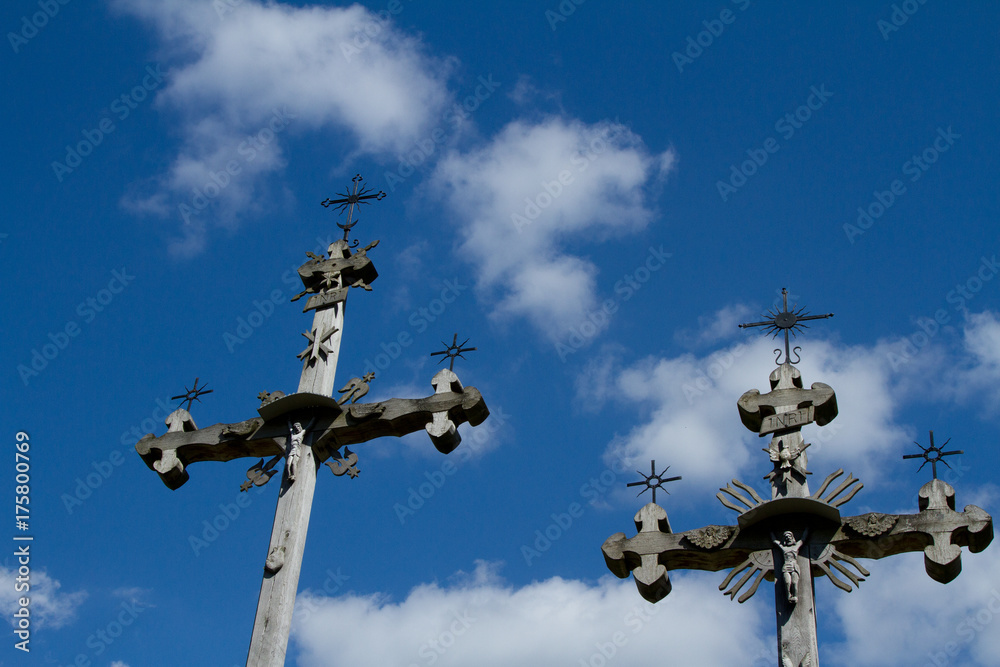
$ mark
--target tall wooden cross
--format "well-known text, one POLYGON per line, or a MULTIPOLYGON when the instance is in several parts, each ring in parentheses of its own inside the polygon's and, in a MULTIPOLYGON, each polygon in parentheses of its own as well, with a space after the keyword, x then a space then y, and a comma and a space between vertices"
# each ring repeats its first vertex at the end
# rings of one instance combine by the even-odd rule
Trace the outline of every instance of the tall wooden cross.
POLYGON ((350 208, 342 239, 330 244, 327 257, 314 255, 297 270, 306 288, 293 301, 310 294, 303 311, 315 310, 311 329, 304 334, 309 345, 297 356, 304 361, 297 393, 261 392, 258 416, 236 423, 221 423, 198 430, 189 412, 182 407, 167 416, 168 433, 158 437, 148 434, 135 445, 138 453, 169 489, 177 489, 189 479, 188 466, 199 461, 225 461, 246 457, 261 459, 249 469, 242 490, 266 484, 277 471, 274 465, 285 458, 285 463, 247 662, 247 666, 281 666, 284 661, 318 469, 324 461, 335 475, 358 476, 357 456, 346 447, 384 436, 399 436, 425 429, 436 448, 447 455, 461 443, 456 426, 466 422, 477 426, 490 415, 479 390, 464 386, 451 369, 442 369, 430 380, 435 393, 419 400, 394 398, 374 403, 356 403, 367 393, 372 374, 348 381, 339 399, 332 398, 348 289, 360 287, 368 291, 377 274, 367 253, 378 241, 352 253, 359 243, 348 243, 354 205, 365 199, 381 199, 385 194, 369 195, 358 189, 361 177, 354 177, 354 191, 344 199, 324 201, 350 208))
MULTIPOLYGON (((602 548, 608 568, 621 579, 632 573, 641 596, 655 604, 672 590, 668 572, 673 569, 732 570, 718 588, 742 603, 754 595, 763 580, 774 581, 779 667, 817 667, 819 662, 813 577, 828 576, 833 584, 848 593, 870 574, 856 558, 878 559, 904 552, 923 551, 926 572, 935 580, 947 584, 961 572, 961 546, 975 553, 984 550, 993 539, 992 516, 973 504, 956 513, 954 488, 935 477, 919 490, 918 513, 901 515, 874 513, 841 518, 839 507, 849 501, 864 485, 852 475, 835 485, 844 470, 833 471, 815 493, 809 493, 806 448, 800 430, 806 424, 826 425, 838 415, 834 390, 819 382, 804 390, 800 373, 789 356, 787 335, 803 319, 818 319, 787 310, 787 299, 784 310, 766 321, 743 326, 767 325, 774 333, 785 331, 785 359, 770 375, 770 392, 762 396, 756 388, 745 393, 737 403, 742 424, 760 436, 773 435, 766 450, 774 468, 768 475, 772 498, 765 500, 752 487, 735 479, 716 495, 724 505, 738 513, 737 525, 713 525, 674 534, 665 510, 654 502, 646 505, 633 517, 638 534, 630 539, 618 532, 607 539, 602 548)), ((932 444, 919 455, 934 464, 943 455, 960 452, 942 452, 932 444)))

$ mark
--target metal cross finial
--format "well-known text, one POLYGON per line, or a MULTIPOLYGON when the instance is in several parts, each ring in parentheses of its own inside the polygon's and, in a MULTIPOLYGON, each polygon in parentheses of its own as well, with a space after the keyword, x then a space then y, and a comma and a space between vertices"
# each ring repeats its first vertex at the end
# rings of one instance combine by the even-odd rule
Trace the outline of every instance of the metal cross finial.
POLYGON ((185 386, 185 393, 177 396, 171 397, 171 400, 183 399, 181 401, 182 405, 186 402, 188 403, 186 410, 190 410, 191 404, 195 401, 201 402, 199 396, 214 392, 214 390, 205 390, 207 383, 200 388, 197 386, 199 379, 197 376, 193 386, 190 390, 185 386))
POLYGON ((777 354, 776 363, 798 363, 801 359, 798 354, 800 347, 795 347, 790 351, 796 354, 797 359, 793 362, 790 358, 789 341, 789 330, 794 337, 797 331, 808 327, 800 322, 811 320, 822 319, 833 317, 833 313, 821 315, 808 315, 802 307, 796 310, 789 311, 787 301, 787 289, 782 288, 783 310, 777 313, 775 309, 769 309, 766 315, 771 317, 763 321, 737 325, 741 328, 762 326, 766 327, 764 332, 775 337, 783 330, 784 336, 784 361, 780 362, 780 349, 774 350, 777 354))
POLYGON ((637 497, 647 490, 652 489, 652 502, 656 504, 656 488, 662 488, 665 493, 669 493, 662 485, 668 482, 682 480, 682 476, 678 476, 667 478, 663 478, 670 466, 667 466, 658 476, 655 472, 655 460, 651 460, 651 473, 648 477, 643 473, 639 471, 636 472, 645 478, 643 481, 628 483, 627 487, 642 485, 646 486, 637 495, 637 497))
POLYGON ((934 445, 933 431, 929 431, 930 446, 926 448, 914 441, 914 443, 923 450, 921 454, 912 454, 904 455, 902 459, 922 458, 925 460, 918 469, 918 473, 929 461, 931 463, 933 479, 937 479, 936 465, 939 461, 951 469, 951 467, 942 457, 949 455, 965 454, 963 450, 941 451, 950 441, 950 437, 946 442, 939 446, 934 445))
MULTIPOLYGON (((325 199, 320 205, 329 208, 332 204, 337 207, 338 212, 348 211, 347 222, 343 224, 337 223, 338 227, 344 230, 343 241, 347 241, 350 230, 358 221, 352 221, 355 204, 369 204, 371 199, 378 201, 387 196, 383 190, 373 194, 371 188, 360 186, 360 182, 364 179, 358 174, 352 179, 353 187, 349 193, 337 193, 341 199, 325 199)), ((356 239, 354 245, 359 244, 356 239)))
POLYGON ((468 337, 462 344, 457 344, 457 332, 453 338, 453 342, 450 346, 442 341, 442 345, 446 346, 445 350, 432 353, 430 356, 444 355, 439 363, 443 362, 445 358, 451 358, 449 369, 453 371, 454 362, 456 357, 466 358, 461 354, 465 352, 478 350, 476 347, 466 348, 463 346, 469 341, 468 337))

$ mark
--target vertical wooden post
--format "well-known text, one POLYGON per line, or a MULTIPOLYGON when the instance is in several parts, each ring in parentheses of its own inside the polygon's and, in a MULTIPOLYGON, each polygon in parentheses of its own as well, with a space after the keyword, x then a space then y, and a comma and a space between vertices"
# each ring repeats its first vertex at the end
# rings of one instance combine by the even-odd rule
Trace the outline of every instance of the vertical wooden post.
MULTIPOLYGON (((300 451, 295 481, 289 481, 286 463, 276 510, 247 662, 248 667, 281 667, 284 663, 315 487, 319 463, 311 446, 303 446, 300 451)), ((301 375, 298 391, 328 396, 332 395, 344 321, 345 301, 317 312, 314 317, 313 332, 321 332, 337 327, 326 346, 333 351, 321 356, 313 363, 307 363, 301 375)), ((304 445, 312 442, 308 433, 304 445)))

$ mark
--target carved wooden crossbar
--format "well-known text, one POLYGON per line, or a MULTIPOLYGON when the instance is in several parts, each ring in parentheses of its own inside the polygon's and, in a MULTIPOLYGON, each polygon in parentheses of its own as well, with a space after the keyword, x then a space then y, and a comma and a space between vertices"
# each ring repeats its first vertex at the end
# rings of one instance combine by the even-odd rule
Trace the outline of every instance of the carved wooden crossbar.
MULTIPOLYGON (((476 427, 489 416, 489 410, 476 387, 464 387, 452 371, 442 368, 431 381, 436 393, 421 399, 391 399, 374 403, 340 406, 330 397, 304 393, 292 394, 263 405, 259 411, 262 416, 234 424, 219 424, 195 430, 189 416, 182 421, 191 430, 175 430, 158 437, 148 434, 136 444, 136 449, 149 468, 155 471, 168 488, 177 489, 188 480, 187 465, 203 461, 227 461, 242 457, 265 458, 284 453, 284 440, 288 433, 287 419, 301 412, 313 416, 316 421, 312 429, 314 451, 320 452, 320 462, 342 446, 361 443, 384 436, 401 436, 423 429, 427 431, 438 450, 449 454, 461 441, 456 427, 467 422, 476 427)), ((173 424, 181 423, 174 412, 173 424)))
MULTIPOLYGON (((932 480, 921 488, 919 498, 920 513, 897 515, 872 513, 840 519, 836 508, 821 501, 814 501, 828 506, 839 520, 820 522, 813 529, 801 555, 810 559, 813 576, 829 576, 834 584, 848 592, 852 588, 833 575, 835 571, 856 581, 861 579, 844 569, 839 562, 862 558, 879 559, 901 553, 923 551, 926 572, 937 581, 947 584, 961 572, 961 547, 968 547, 972 553, 983 551, 993 540, 992 517, 977 506, 969 505, 960 513, 955 511, 954 488, 940 480, 932 480)), ((669 569, 691 569, 714 571, 737 567, 751 560, 761 574, 752 589, 739 598, 741 603, 753 595, 761 578, 773 581, 774 573, 767 519, 749 525, 711 526, 672 534, 665 510, 650 502, 635 515, 638 534, 630 539, 623 532, 612 535, 602 547, 608 568, 621 579, 633 574, 640 594, 651 602, 658 602, 670 592, 669 569)), ((781 513, 781 527, 795 525, 795 513, 781 513)), ((755 570, 751 569, 742 582, 732 588, 733 596, 755 570)), ((757 506, 762 509, 778 500, 757 506)), ((732 574, 720 588, 730 584, 732 574)))

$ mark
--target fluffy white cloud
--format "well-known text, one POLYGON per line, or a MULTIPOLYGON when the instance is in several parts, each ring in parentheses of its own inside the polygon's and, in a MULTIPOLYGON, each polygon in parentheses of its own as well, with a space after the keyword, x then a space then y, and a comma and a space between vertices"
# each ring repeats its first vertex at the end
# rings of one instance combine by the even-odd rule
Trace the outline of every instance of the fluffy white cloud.
MULTIPOLYGON (((685 354, 672 358, 647 358, 623 368, 613 360, 592 364, 578 383, 578 391, 592 403, 613 399, 639 408, 645 416, 637 426, 613 439, 605 453, 608 463, 622 458, 626 467, 644 469, 652 458, 668 464, 700 493, 708 493, 735 476, 766 494, 768 489, 759 472, 771 468, 764 451, 769 438, 759 438, 746 429, 739 418, 735 400, 748 390, 756 387, 761 393, 769 392, 768 377, 773 368, 772 339, 754 338, 703 356, 685 354)), ((901 453, 902 447, 911 440, 907 431, 892 421, 899 407, 892 387, 888 365, 880 347, 847 346, 813 339, 799 366, 805 388, 816 382, 827 383, 837 392, 839 416, 824 428, 811 425, 802 430, 809 447, 810 467, 817 475, 816 488, 826 474, 841 467, 870 483, 881 477, 880 463, 901 453)))
POLYGON ((964 348, 969 356, 965 364, 964 372, 957 376, 954 391, 963 401, 974 401, 983 405, 993 415, 997 410, 997 402, 1000 397, 1000 321, 995 313, 987 312, 970 314, 963 329, 963 338, 964 348))
POLYGON ((30 598, 30 608, 32 627, 38 629, 46 627, 59 628, 74 620, 77 608, 88 597, 85 591, 65 592, 61 591, 62 584, 43 570, 33 570, 30 574, 30 593, 16 591, 17 568, 9 569, 0 565, 0 608, 8 622, 15 627, 16 620, 12 615, 19 607, 19 598, 26 596, 30 598))
POLYGON ((584 239, 596 241, 644 227, 655 216, 646 189, 650 182, 671 172, 675 160, 673 151, 652 155, 637 136, 620 123, 607 121, 591 124, 554 117, 535 123, 516 121, 509 124, 489 144, 468 152, 452 151, 438 163, 431 180, 461 225, 461 250, 477 270, 480 286, 486 293, 494 289, 498 301, 493 315, 503 318, 526 317, 551 338, 559 339, 596 304, 597 267, 587 259, 565 252, 564 243, 584 239))
POLYGON ((419 40, 359 5, 347 7, 300 7, 247 0, 227 12, 216 12, 216 3, 188 0, 165 3, 151 0, 113 0, 114 7, 154 25, 162 41, 160 56, 167 64, 167 83, 157 97, 157 107, 175 112, 180 120, 181 150, 166 174, 155 179, 151 192, 133 193, 124 201, 132 210, 174 216, 183 221, 183 239, 173 246, 176 252, 191 254, 201 250, 208 224, 235 225, 235 216, 250 207, 263 176, 284 166, 281 133, 326 129, 345 137, 356 153, 395 154, 425 134, 451 98, 446 87, 452 64, 428 55, 419 40), (222 204, 206 212, 205 201, 222 204), (225 172, 234 163, 239 173, 225 172))
POLYGON ((828 587, 832 609, 844 631, 844 643, 820 646, 826 665, 904 665, 942 667, 949 665, 1000 665, 1000 551, 994 546, 976 555, 963 550, 961 576, 945 586, 933 580, 924 571, 922 555, 918 553, 897 556, 881 561, 863 561, 871 575, 858 590, 847 595, 828 587))
POLYGON ((718 575, 674 574, 674 591, 656 606, 642 601, 633 583, 606 576, 595 584, 554 578, 514 588, 498 577, 495 567, 479 562, 474 573, 458 576, 452 585, 424 584, 412 590, 404 601, 393 601, 381 596, 348 595, 334 599, 304 591, 297 602, 304 610, 293 624, 293 643, 300 653, 297 663, 305 666, 462 665, 539 667, 618 664, 660 664, 667 649, 674 665, 744 665, 769 654, 767 634, 772 622, 763 598, 739 606, 718 592, 718 575), (718 641, 719 628, 725 628, 726 641, 718 641))

